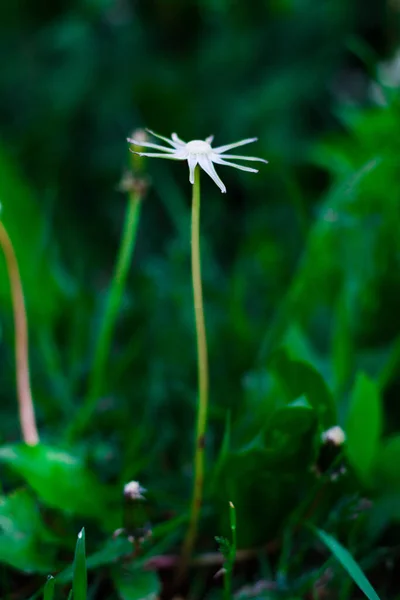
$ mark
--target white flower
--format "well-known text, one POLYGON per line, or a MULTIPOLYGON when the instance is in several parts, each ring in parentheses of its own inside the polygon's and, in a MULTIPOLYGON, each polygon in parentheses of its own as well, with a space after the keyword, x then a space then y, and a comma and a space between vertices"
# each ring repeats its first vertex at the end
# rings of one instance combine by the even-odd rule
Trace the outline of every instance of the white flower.
POLYGON ((156 153, 152 152, 133 152, 139 155, 158 158, 163 158, 175 160, 187 160, 189 167, 189 177, 190 183, 194 184, 194 175, 195 167, 198 165, 210 176, 224 194, 226 192, 226 188, 215 170, 213 163, 229 166, 245 171, 258 173, 257 169, 230 162, 224 159, 230 159, 253 161, 269 162, 261 158, 224 154, 227 150, 257 141, 257 138, 251 138, 242 140, 238 142, 222 146, 213 149, 211 145, 214 136, 207 137, 206 140, 194 140, 187 143, 181 140, 176 133, 172 134, 171 139, 161 136, 147 129, 151 134, 168 143, 171 147, 167 147, 143 141, 139 139, 128 138, 128 142, 137 146, 146 147, 161 151, 156 153))

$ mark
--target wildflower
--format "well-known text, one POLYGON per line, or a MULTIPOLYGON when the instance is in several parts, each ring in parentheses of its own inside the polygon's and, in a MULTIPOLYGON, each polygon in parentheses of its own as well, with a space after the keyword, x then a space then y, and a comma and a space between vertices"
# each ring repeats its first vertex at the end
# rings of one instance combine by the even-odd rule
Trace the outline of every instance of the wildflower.
POLYGON ((269 162, 261 158, 229 154, 225 154, 228 150, 257 141, 257 138, 251 138, 214 148, 211 145, 213 140, 213 136, 208 137, 204 140, 193 140, 187 143, 180 139, 175 132, 172 134, 171 139, 161 136, 149 130, 148 131, 154 136, 162 140, 172 147, 167 147, 145 141, 141 139, 128 138, 128 142, 136 146, 140 146, 150 148, 161 152, 133 152, 142 156, 178 160, 187 160, 189 168, 189 177, 190 183, 194 184, 194 177, 195 167, 198 165, 210 176, 220 189, 222 193, 226 193, 226 188, 216 171, 213 163, 229 166, 245 171, 258 173, 257 169, 241 165, 230 161, 237 160, 269 162))
POLYGON ((323 432, 321 436, 322 442, 326 444, 331 444, 335 446, 341 446, 345 442, 346 438, 345 433, 340 426, 334 426, 329 429, 323 432))

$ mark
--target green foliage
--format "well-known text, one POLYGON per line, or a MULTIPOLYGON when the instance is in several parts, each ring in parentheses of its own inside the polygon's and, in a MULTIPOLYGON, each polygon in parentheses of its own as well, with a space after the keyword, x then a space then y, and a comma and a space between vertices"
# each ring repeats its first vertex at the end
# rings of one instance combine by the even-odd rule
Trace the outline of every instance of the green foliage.
POLYGON ((49 576, 46 583, 44 587, 43 598, 43 600, 53 600, 54 595, 55 581, 54 577, 53 576, 49 576))
MULTIPOLYGON (((57 271, 52 259, 56 248, 49 247, 48 223, 45 215, 40 209, 34 192, 24 180, 13 161, 9 157, 5 147, 0 144, 0 196, 2 219, 13 241, 22 277, 29 313, 34 322, 51 324, 59 312, 60 289, 63 284, 62 273, 57 271)), ((1 260, 0 283, 0 297, 2 304, 9 305, 9 286, 2 257, 1 260)))
POLYGON ((373 475, 374 464, 377 457, 380 441, 382 429, 382 404, 379 392, 378 386, 364 374, 359 374, 357 378, 351 394, 346 430, 347 436, 347 454, 350 462, 361 479, 366 483, 370 483, 373 475))
POLYGON ((78 535, 75 552, 74 564, 73 587, 73 596, 74 600, 86 600, 87 596, 87 576, 86 563, 85 540, 85 530, 83 528, 78 535))
POLYGON ((113 570, 113 581, 120 600, 150 600, 157 597, 161 588, 159 579, 154 571, 147 571, 129 568, 122 566, 113 570))
POLYGON ((336 409, 332 396, 324 380, 318 372, 308 363, 290 358, 286 352, 280 351, 275 354, 272 360, 271 369, 280 386, 282 394, 288 400, 293 401, 304 395, 312 408, 318 413, 318 417, 320 422, 323 427, 327 428, 337 422, 336 409))
POLYGON ((215 539, 219 545, 219 551, 224 557, 223 569, 224 585, 224 596, 226 600, 230 599, 232 595, 232 578, 236 555, 236 509, 231 501, 229 504, 229 515, 231 534, 231 540, 220 536, 216 536, 215 539))
POLYGON ((396 435, 382 441, 377 455, 375 472, 380 489, 396 491, 400 490, 400 476, 398 468, 400 457, 400 436, 396 435))
POLYGON ((341 545, 337 540, 325 532, 326 531, 316 529, 315 532, 320 539, 329 549, 338 561, 347 572, 357 585, 364 593, 369 600, 379 600, 379 597, 376 593, 358 564, 348 550, 341 545))
POLYGON ((11 446, 4 446, 0 448, 0 461, 23 478, 36 493, 41 500, 50 507, 61 509, 73 514, 100 519, 105 517, 105 503, 108 495, 105 490, 78 458, 57 448, 40 444, 34 447, 20 444, 11 446))
POLYGON ((51 548, 52 537, 45 525, 38 509, 34 496, 25 490, 17 490, 11 494, 0 497, 0 522, 1 526, 0 537, 0 561, 21 571, 45 573, 54 569, 54 560, 51 548))

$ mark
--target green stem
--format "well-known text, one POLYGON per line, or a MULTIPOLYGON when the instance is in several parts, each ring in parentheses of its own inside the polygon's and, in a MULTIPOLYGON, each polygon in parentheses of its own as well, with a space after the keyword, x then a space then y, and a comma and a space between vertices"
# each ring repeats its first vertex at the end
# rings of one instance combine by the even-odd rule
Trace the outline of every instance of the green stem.
POLYGON ((233 572, 236 556, 237 547, 236 526, 236 513, 234 504, 229 501, 230 526, 231 530, 231 543, 229 551, 229 558, 225 567, 226 571, 224 575, 224 594, 226 600, 230 600, 232 597, 232 580, 233 572))
POLYGON ((230 525, 232 537, 231 556, 231 563, 233 568, 235 562, 237 547, 237 537, 236 528, 237 530, 236 521, 236 512, 234 504, 231 502, 229 502, 230 516, 230 525))
POLYGON ((106 365, 109 357, 112 338, 129 268, 131 261, 137 234, 142 196, 138 191, 130 191, 121 243, 117 260, 109 292, 98 338, 95 349, 92 369, 89 382, 89 391, 75 421, 70 430, 70 437, 75 437, 77 433, 81 433, 90 421, 99 399, 104 390, 104 376, 106 372, 106 365))
POLYGON ((200 169, 196 166, 193 188, 192 207, 191 242, 192 264, 192 277, 194 300, 194 307, 197 341, 198 369, 198 384, 199 388, 194 463, 194 482, 189 525, 182 549, 179 577, 183 574, 193 550, 196 538, 203 493, 205 452, 205 437, 207 421, 209 386, 208 363, 206 333, 202 292, 200 251, 200 169))

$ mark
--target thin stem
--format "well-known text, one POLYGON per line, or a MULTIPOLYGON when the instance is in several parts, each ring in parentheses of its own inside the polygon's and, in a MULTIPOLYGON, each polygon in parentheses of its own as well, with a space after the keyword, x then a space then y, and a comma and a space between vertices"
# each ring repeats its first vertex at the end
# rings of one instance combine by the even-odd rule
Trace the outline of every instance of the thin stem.
POLYGON ((202 293, 200 247, 200 171, 198 165, 195 170, 194 182, 193 186, 191 240, 192 262, 192 277, 194 300, 194 306, 197 340, 198 368, 198 384, 199 388, 196 433, 194 463, 194 484, 189 525, 182 550, 181 568, 178 577, 182 576, 194 548, 203 494, 205 451, 205 437, 207 421, 209 386, 207 344, 202 293))
POLYGON ((232 569, 235 563, 237 548, 237 534, 236 529, 237 531, 236 518, 236 510, 234 504, 231 502, 229 502, 230 514, 230 525, 232 537, 231 553, 231 557, 232 569))
POLYGON ((141 207, 142 195, 138 190, 132 190, 129 194, 129 198, 119 252, 107 300, 98 338, 95 349, 92 369, 89 382, 89 391, 75 421, 70 428, 69 437, 73 438, 84 430, 92 416, 104 387, 104 377, 106 373, 106 366, 110 351, 112 338, 123 293, 136 239, 141 207))
POLYGON ((236 513, 234 505, 232 502, 229 502, 229 514, 230 518, 231 538, 231 542, 229 546, 229 553, 224 564, 225 569, 224 578, 224 596, 225 600, 230 600, 232 597, 232 577, 236 556, 237 549, 236 528, 236 513))
POLYGON ((4 253, 10 284, 14 317, 15 337, 15 351, 17 392, 19 411, 19 416, 23 439, 26 444, 35 445, 39 442, 39 438, 36 423, 30 383, 28 351, 28 334, 27 319, 22 286, 18 264, 14 249, 11 240, 3 223, 0 220, 0 245, 4 253))

